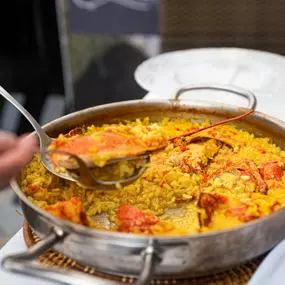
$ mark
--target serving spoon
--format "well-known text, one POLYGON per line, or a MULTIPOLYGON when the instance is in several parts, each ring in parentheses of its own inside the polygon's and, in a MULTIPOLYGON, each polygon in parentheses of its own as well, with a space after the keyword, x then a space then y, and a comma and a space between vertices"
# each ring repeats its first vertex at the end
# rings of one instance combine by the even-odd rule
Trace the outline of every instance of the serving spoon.
POLYGON ((53 174, 59 177, 69 181, 75 182, 84 187, 91 189, 111 190, 115 189, 118 184, 123 186, 132 182, 142 175, 142 174, 146 169, 146 165, 149 160, 149 153, 145 153, 141 155, 128 157, 122 157, 109 160, 106 165, 114 164, 121 161, 132 160, 139 160, 143 159, 147 162, 140 167, 130 176, 124 179, 109 181, 101 180, 97 179, 91 171, 83 160, 76 155, 65 151, 55 150, 48 150, 48 148, 54 140, 48 136, 39 124, 28 111, 7 92, 4 88, 0 86, 0 94, 16 108, 20 111, 25 118, 29 121, 38 136, 40 144, 40 156, 41 162, 46 169, 53 174), (63 172, 59 172, 54 166, 51 159, 51 154, 55 154, 55 153, 64 155, 69 157, 77 162, 78 166, 77 170, 78 174, 70 173, 69 171, 63 172))

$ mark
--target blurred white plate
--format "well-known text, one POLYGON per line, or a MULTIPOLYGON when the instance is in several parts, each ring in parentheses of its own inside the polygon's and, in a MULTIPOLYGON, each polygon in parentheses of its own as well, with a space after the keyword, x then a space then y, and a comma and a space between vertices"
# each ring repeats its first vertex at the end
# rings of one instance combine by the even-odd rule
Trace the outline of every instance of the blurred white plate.
POLYGON ((251 91, 261 98, 283 97, 285 93, 285 81, 282 74, 285 74, 285 57, 267 52, 235 48, 203 48, 201 49, 195 49, 165 53, 147 60, 138 67, 135 72, 135 79, 145 90, 168 97, 172 96, 176 90, 187 85, 202 84, 219 84, 234 85, 251 91))
POLYGON ((267 256, 255 272, 250 281, 248 285, 285 285, 285 240, 284 240, 276 246, 267 256))

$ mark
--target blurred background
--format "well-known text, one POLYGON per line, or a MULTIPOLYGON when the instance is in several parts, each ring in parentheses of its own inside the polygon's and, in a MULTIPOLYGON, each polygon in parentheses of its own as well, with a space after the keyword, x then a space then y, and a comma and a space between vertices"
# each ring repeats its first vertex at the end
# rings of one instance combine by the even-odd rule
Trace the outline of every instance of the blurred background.
MULTIPOLYGON (((12 22, 1 16, 0 25, 2 39, 0 47, 0 84, 28 109, 33 116, 42 124, 73 111, 110 102, 143 98, 146 93, 135 81, 134 74, 136 67, 148 58, 163 52, 202 47, 238 47, 263 50, 285 55, 285 2, 281 0, 247 0, 93 0, 14 0, 1 3, 2 15, 11 16, 12 22)), ((0 247, 21 227, 23 220, 21 215, 16 212, 19 207, 18 202, 10 188, 0 190, 0 247)), ((0 98, 0 128, 21 134, 32 130, 28 122, 10 105, 0 98)))

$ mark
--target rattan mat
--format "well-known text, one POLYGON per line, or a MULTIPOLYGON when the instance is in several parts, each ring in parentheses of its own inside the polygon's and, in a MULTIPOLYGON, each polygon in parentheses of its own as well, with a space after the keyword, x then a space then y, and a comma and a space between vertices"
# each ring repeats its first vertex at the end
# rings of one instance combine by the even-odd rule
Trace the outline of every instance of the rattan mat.
MULTIPOLYGON (((261 262, 264 257, 259 257, 259 258, 244 265, 235 268, 229 271, 205 277, 185 280, 156 280, 152 281, 152 284, 163 285, 163 284, 190 285, 243 285, 247 284, 252 275, 261 262)), ((114 276, 115 275, 110 275, 99 272, 92 268, 86 267, 79 264, 75 261, 54 250, 49 250, 37 259, 38 262, 47 266, 55 266, 73 269, 85 272, 87 274, 93 275, 130 284, 134 283, 135 279, 131 278, 114 276)), ((26 244, 28 248, 40 241, 39 237, 34 233, 26 221, 25 220, 23 228, 24 237, 26 244)))

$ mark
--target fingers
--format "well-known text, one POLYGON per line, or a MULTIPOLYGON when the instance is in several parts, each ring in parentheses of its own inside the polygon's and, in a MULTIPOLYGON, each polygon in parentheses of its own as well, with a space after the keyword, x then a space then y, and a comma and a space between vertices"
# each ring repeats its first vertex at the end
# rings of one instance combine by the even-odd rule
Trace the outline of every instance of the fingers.
POLYGON ((29 133, 25 134, 21 134, 23 135, 19 136, 18 141, 18 143, 21 143, 22 142, 30 136, 31 136, 35 137, 37 144, 38 147, 39 145, 39 140, 37 136, 38 135, 33 134, 35 135, 32 135, 29 133))
POLYGON ((37 150, 38 152, 38 140, 37 136, 33 135, 29 136, 27 136, 23 138, 20 137, 19 140, 19 148, 23 148, 27 150, 31 153, 32 153, 31 157, 33 157, 34 154, 37 150))
POLYGON ((8 150, 0 155, 0 187, 5 185, 15 176, 32 160, 34 154, 37 150, 38 142, 36 136, 31 136, 19 141, 15 147, 8 150))
POLYGON ((0 155, 8 149, 16 147, 17 143, 18 145, 17 139, 15 135, 11 133, 3 131, 0 131, 0 155))
POLYGON ((26 134, 23 134, 18 137, 18 141, 19 143, 25 139, 31 134, 28 133, 24 133, 26 134))

